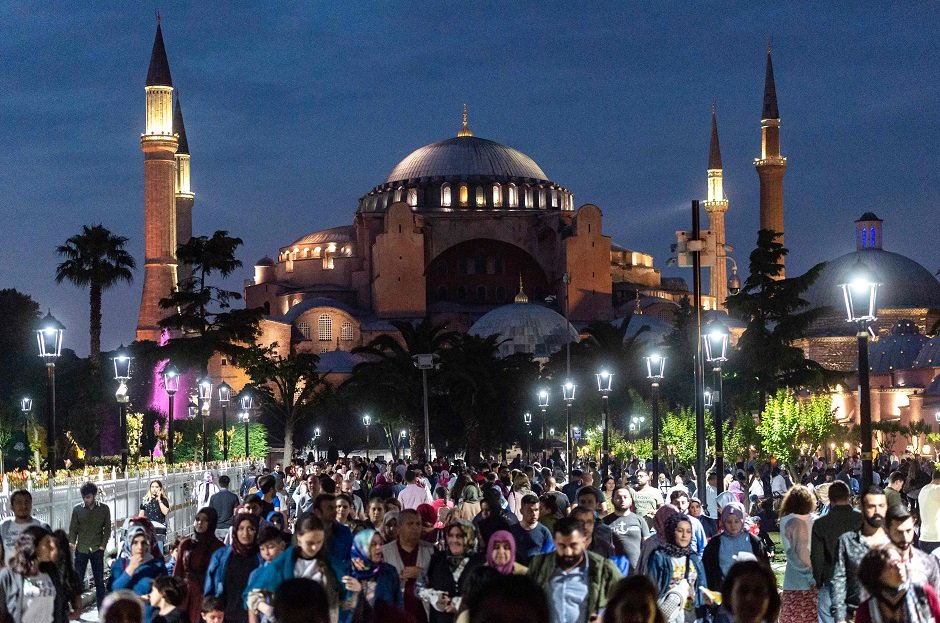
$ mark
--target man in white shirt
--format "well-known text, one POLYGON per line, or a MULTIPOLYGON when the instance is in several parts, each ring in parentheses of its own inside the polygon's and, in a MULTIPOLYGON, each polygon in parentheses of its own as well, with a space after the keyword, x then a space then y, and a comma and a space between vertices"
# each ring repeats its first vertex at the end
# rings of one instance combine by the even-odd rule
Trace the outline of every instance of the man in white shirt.
POLYGON ((10 507, 13 513, 13 517, 5 519, 0 524, 0 537, 3 541, 6 565, 8 565, 16 550, 15 545, 16 538, 29 526, 39 526, 49 529, 46 524, 32 517, 32 497, 29 491, 21 489, 13 492, 10 496, 10 507))
POLYGON ((430 490, 417 482, 417 473, 410 469, 406 471, 405 477, 406 487, 399 493, 397 497, 403 509, 416 509, 419 505, 424 503, 431 504, 432 499, 430 490))
POLYGON ((771 482, 771 486, 772 496, 777 499, 783 498, 789 488, 787 481, 788 472, 786 467, 782 466, 776 470, 776 473, 771 482))
POLYGON ((918 496, 918 502, 921 520, 920 543, 920 549, 928 553, 940 548, 940 469, 934 469, 932 481, 922 488, 918 496))
POLYGON ((708 474, 706 487, 705 502, 705 514, 713 520, 717 520, 719 513, 717 498, 718 494, 717 489, 717 474, 713 472, 708 474))

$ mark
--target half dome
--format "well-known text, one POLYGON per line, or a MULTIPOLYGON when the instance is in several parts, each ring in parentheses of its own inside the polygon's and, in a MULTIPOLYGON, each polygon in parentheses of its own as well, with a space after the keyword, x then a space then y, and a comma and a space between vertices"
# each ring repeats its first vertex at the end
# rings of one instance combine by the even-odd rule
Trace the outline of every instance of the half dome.
POLYGON ((390 183, 431 178, 460 178, 479 177, 491 179, 504 179, 515 178, 548 181, 546 174, 531 157, 515 149, 490 140, 469 136, 460 136, 424 146, 414 151, 396 165, 386 179, 385 183, 390 183))
POLYGON ((490 310, 470 327, 468 333, 483 338, 493 335, 499 336, 498 352, 501 358, 518 353, 528 353, 539 359, 546 359, 559 350, 570 341, 579 342, 578 332, 562 315, 544 306, 525 302, 517 302, 490 310))

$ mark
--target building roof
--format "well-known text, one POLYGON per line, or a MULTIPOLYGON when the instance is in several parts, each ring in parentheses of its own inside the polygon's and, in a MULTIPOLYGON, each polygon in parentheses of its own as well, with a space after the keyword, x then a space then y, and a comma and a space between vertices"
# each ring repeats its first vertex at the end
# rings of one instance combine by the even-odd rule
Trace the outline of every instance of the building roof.
POLYGON ((891 335, 883 336, 869 344, 869 367, 873 374, 887 374, 899 370, 908 369, 912 367, 916 358, 928 339, 919 332, 915 324, 910 320, 899 320, 892 329, 891 335))
POLYGON ((332 350, 319 353, 319 361, 317 365, 317 369, 321 374, 332 373, 342 373, 351 374, 355 366, 363 361, 363 358, 350 352, 341 350, 332 350))
POLYGON ((179 135, 177 154, 189 155, 188 141, 186 135, 185 127, 181 110, 179 94, 177 90, 175 101, 173 119, 173 132, 179 135))
POLYGON ((930 339, 923 345, 914 362, 912 367, 916 368, 935 367, 940 367, 940 333, 930 339))
POLYGON ((425 178, 446 177, 468 178, 475 176, 494 178, 523 178, 548 181, 547 176, 533 159, 516 149, 485 139, 469 135, 465 135, 427 145, 414 151, 396 165, 386 179, 386 183, 391 183, 425 178))
POLYGON ((339 226, 310 233, 298 239, 288 247, 303 245, 331 243, 329 242, 342 243, 355 241, 355 227, 350 225, 348 226, 339 226))
POLYGON ((340 301, 331 298, 323 297, 314 297, 303 300, 289 309, 285 315, 274 319, 293 324, 296 319, 305 312, 317 307, 327 307, 341 310, 352 316, 356 316, 360 313, 340 301))
POLYGON ((269 266, 267 267, 275 266, 275 263, 273 259, 267 256, 265 256, 258 260, 255 264, 255 266, 269 266))
POLYGON ((158 17, 157 28, 147 75, 146 86, 173 86, 159 19, 158 17))
POLYGON ((713 104, 712 111, 711 138, 710 142, 708 168, 710 170, 723 169, 718 134, 716 114, 716 108, 713 104))
POLYGON ((486 313, 470 327, 468 334, 483 337, 498 335, 501 341, 498 348, 500 357, 505 357, 515 353, 529 353, 538 358, 547 358, 570 341, 579 342, 579 333, 562 315, 547 307, 538 304, 514 302, 494 309, 486 313))
POLYGON ((866 212, 860 216, 860 218, 855 221, 856 223, 861 222, 867 222, 872 221, 883 222, 880 218, 872 212, 866 212))
POLYGON ((762 119, 780 119, 777 101, 773 68, 772 63, 772 49, 768 44, 765 78, 765 84, 763 102, 762 119))

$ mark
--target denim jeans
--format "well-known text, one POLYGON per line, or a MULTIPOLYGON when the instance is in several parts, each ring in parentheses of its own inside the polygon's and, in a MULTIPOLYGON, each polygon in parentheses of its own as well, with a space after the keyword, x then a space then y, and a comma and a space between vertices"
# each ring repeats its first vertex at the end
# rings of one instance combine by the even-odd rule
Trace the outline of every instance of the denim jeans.
POLYGON ((819 623, 834 623, 834 619, 831 610, 832 601, 831 596, 831 585, 827 583, 827 584, 819 588, 817 599, 817 613, 819 623))
POLYGON ((90 553, 76 551, 75 556, 75 569, 83 584, 88 564, 90 562, 95 586, 97 607, 100 609, 106 593, 103 575, 104 571, 104 550, 98 550, 90 553))

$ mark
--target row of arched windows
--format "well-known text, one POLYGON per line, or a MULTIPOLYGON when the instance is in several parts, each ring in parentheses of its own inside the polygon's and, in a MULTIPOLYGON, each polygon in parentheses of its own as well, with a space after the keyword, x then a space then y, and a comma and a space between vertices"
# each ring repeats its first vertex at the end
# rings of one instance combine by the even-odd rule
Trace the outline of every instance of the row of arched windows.
MULTIPOLYGON (((527 185, 521 186, 514 183, 494 183, 487 185, 471 185, 467 183, 453 183, 445 182, 440 187, 440 206, 444 208, 483 208, 488 207, 517 209, 521 207, 530 208, 574 210, 574 198, 571 193, 556 187, 532 186, 527 185)), ((413 208, 419 205, 420 200, 418 187, 399 186, 387 194, 383 193, 371 194, 362 200, 360 207, 366 211, 380 210, 395 202, 404 201, 413 208)), ((433 196, 427 198, 426 203, 433 203, 437 200, 433 196)), ((434 187, 425 189, 424 193, 433 193, 434 187)))
MULTIPOLYGON (((321 342, 329 342, 333 340, 333 318, 328 314, 319 314, 317 321, 317 340, 321 342)), ((353 325, 348 321, 342 321, 340 328, 340 341, 353 341, 353 325)), ((298 323, 297 327, 304 339, 311 339, 311 328, 309 322, 303 321, 298 323)))

